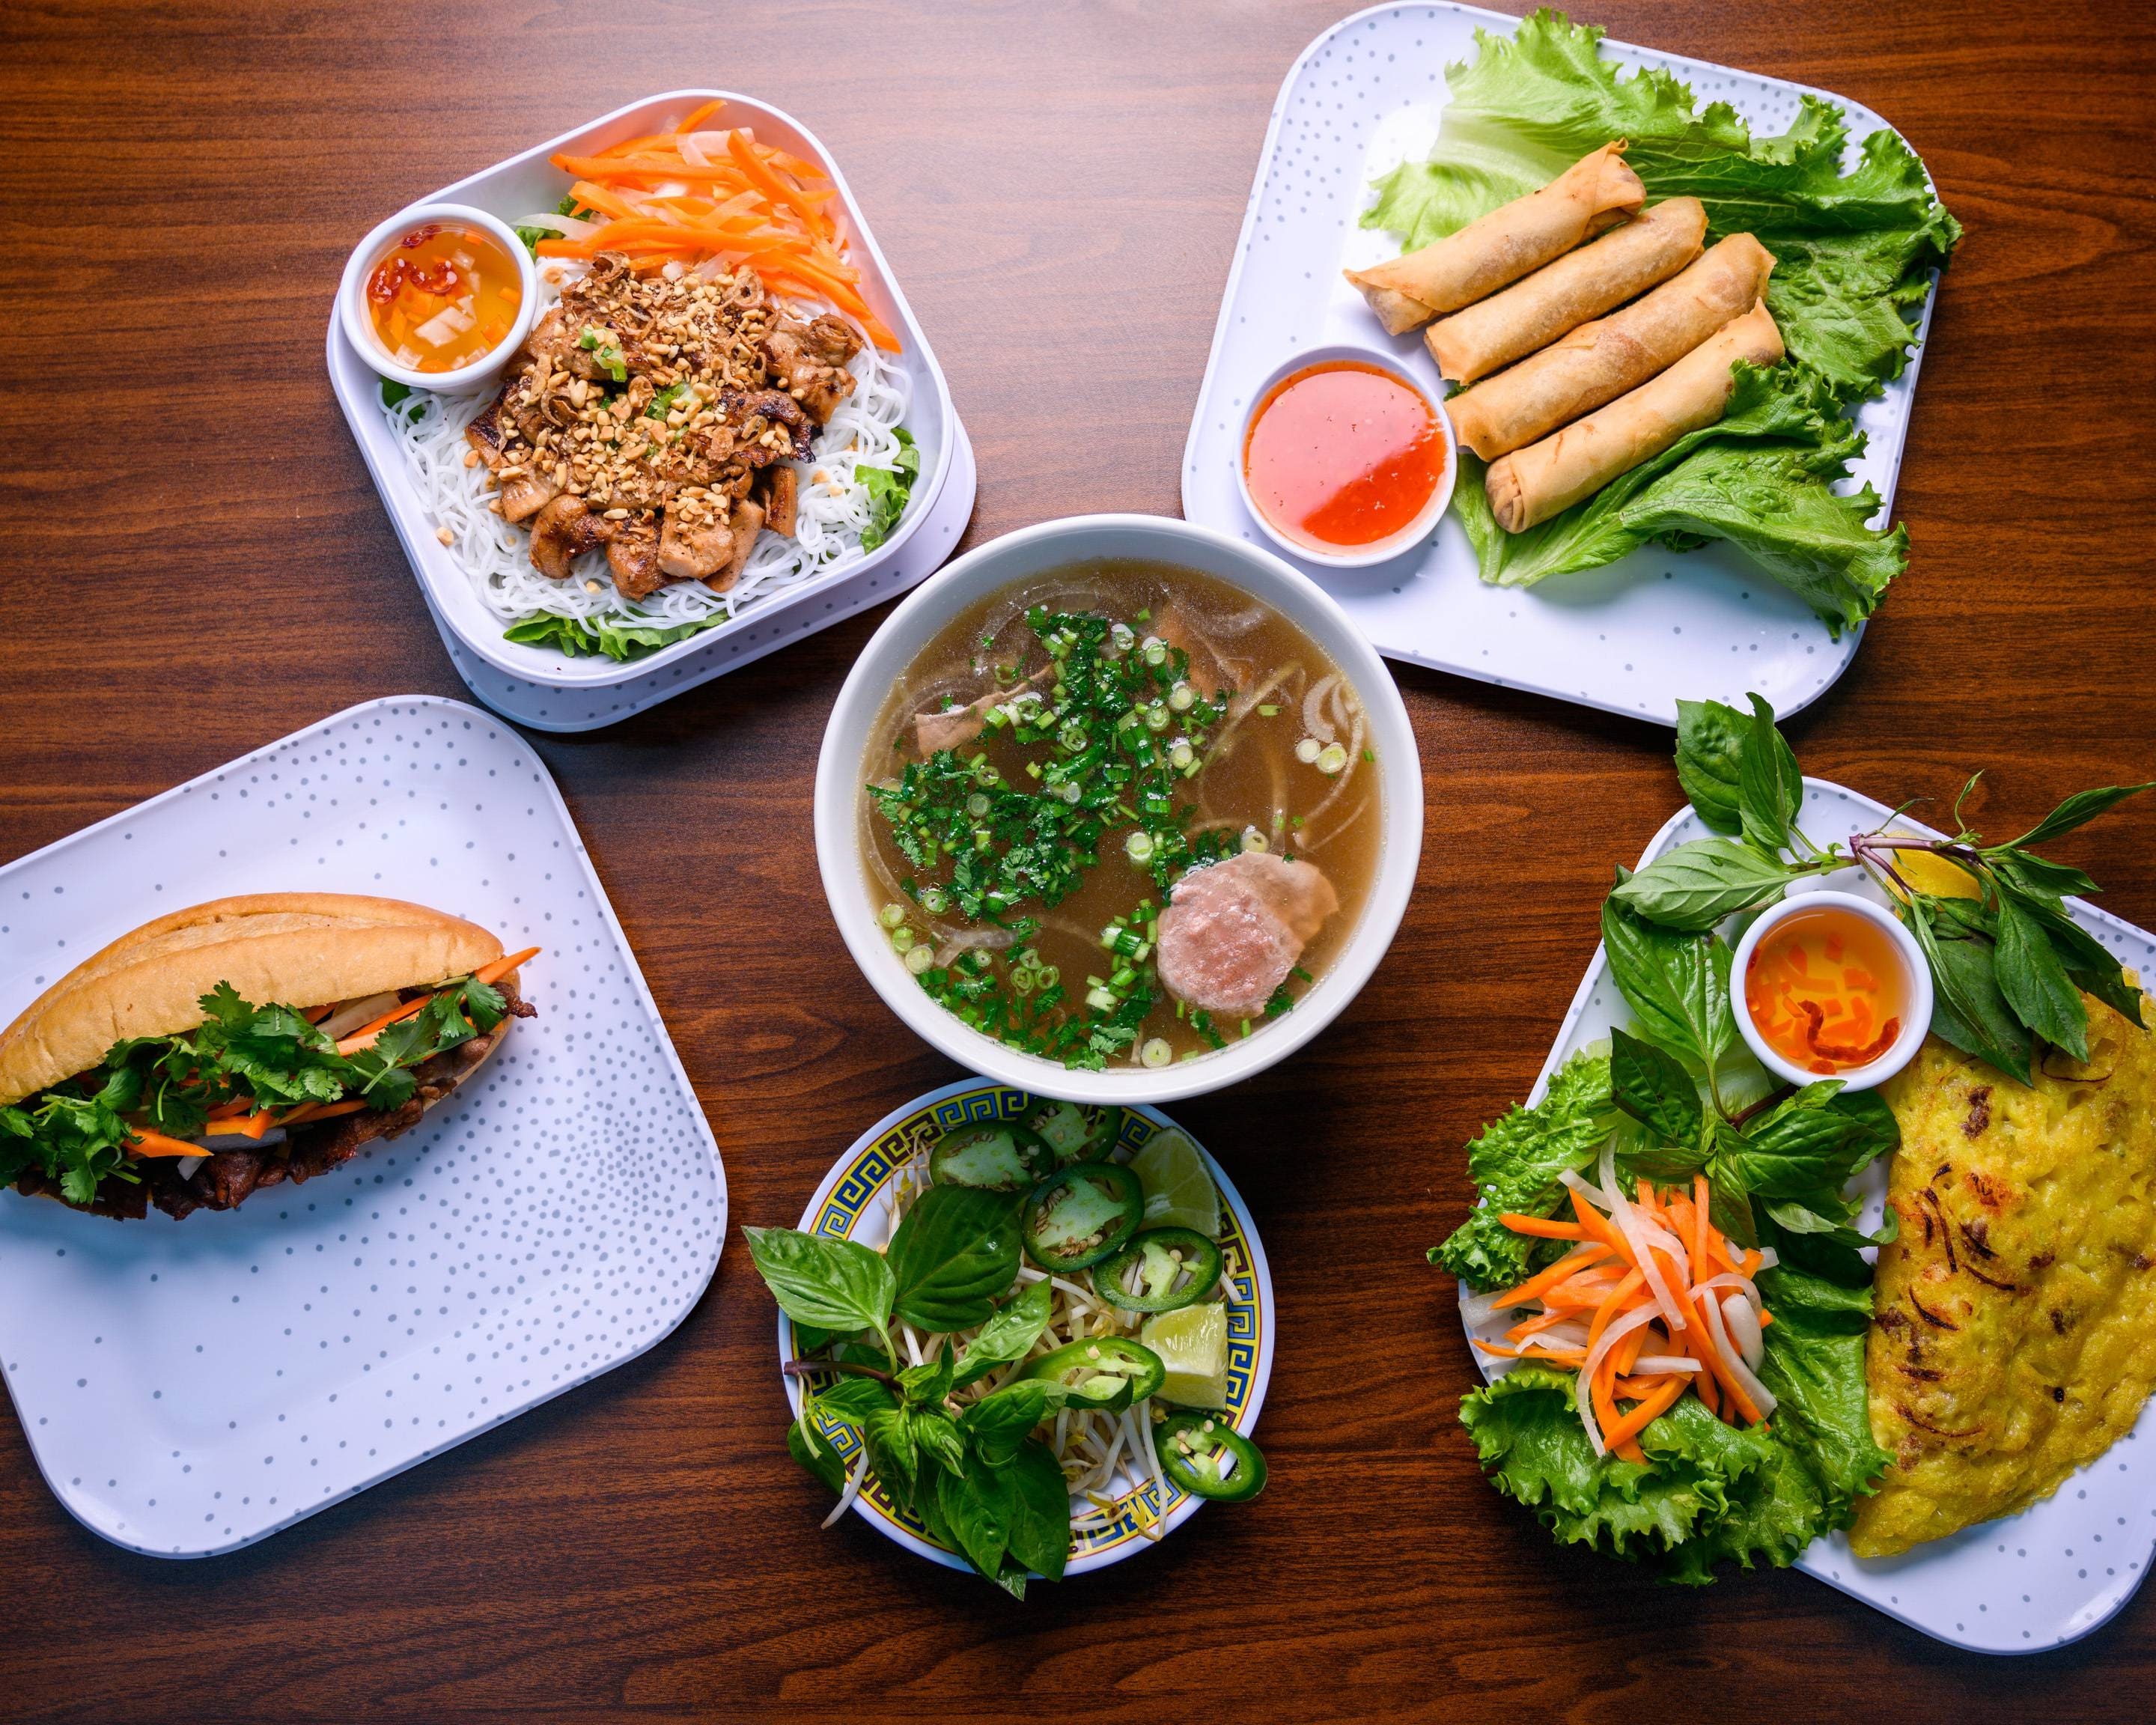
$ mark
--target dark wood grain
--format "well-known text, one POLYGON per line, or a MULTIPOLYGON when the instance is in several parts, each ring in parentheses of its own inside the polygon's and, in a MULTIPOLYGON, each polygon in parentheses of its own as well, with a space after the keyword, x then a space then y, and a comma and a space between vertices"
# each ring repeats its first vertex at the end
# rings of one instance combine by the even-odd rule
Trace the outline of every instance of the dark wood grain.
MULTIPOLYGON (((1156 1553, 1017 1604, 907 1556, 855 1521, 819 1534, 818 1495, 783 1455, 768 1302, 737 1249, 682 1329, 654 1355, 244 1553, 192 1566, 130 1557, 77 1527, 43 1488, 14 1421, 0 1421, 0 1707, 21 1717, 354 1719, 1430 1717, 2117 1716, 2156 1682, 2156 1599, 2069 1651, 2010 1663, 1955 1654, 1790 1573, 1676 1594, 1553 1543, 1482 1482, 1451 1413, 1471 1371, 1424 1249, 1463 1212, 1462 1141, 1529 1084, 1592 946, 1600 893, 1674 805, 1663 732, 1405 668, 1431 812, 1419 890, 1392 956, 1350 1013, 1299 1059, 1181 1113, 1232 1165, 1271 1252, 1281 1335, 1263 1433, 1275 1483, 1255 1508, 1208 1514, 1156 1553)), ((0 857, 14 857, 356 701, 408 690, 462 695, 326 385, 322 334, 345 248, 386 209, 628 99, 689 82, 752 90, 805 118, 839 156, 947 367, 983 472, 971 543, 1037 520, 1101 508, 1176 512, 1178 457, 1273 95, 1299 49, 1346 8, 1324 3, 512 6, 13 4, 0 13, 0 136, 7 141, 5 618, 0 629, 0 857)), ((2076 784, 2149 777, 2156 752, 2149 262, 2156 241, 2156 34, 2144 6, 1609 0, 1594 9, 1616 34, 1838 90, 1887 114, 1923 153, 1969 237, 1941 293, 1898 498, 1915 556, 1845 680, 1793 728, 1807 766, 1880 796, 1946 795, 1985 766, 1984 824, 2010 829, 2076 784)), ((859 987, 809 864, 808 785, 824 716, 872 614, 593 737, 534 737, 581 825, 721 1140, 737 1222, 789 1222, 833 1156, 884 1110, 953 1075, 859 987)), ((2156 812, 2138 809, 2070 845, 2127 916, 2156 923, 2156 812)))

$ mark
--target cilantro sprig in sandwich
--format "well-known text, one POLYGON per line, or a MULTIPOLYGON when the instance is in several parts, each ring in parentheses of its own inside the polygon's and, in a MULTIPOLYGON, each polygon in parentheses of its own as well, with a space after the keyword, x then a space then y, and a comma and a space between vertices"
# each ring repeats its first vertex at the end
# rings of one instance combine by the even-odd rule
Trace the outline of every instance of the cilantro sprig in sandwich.
POLYGON ((0 1034, 0 1183, 112 1218, 143 1218, 151 1204, 178 1219, 198 1209, 229 1209, 262 1188, 317 1176, 347 1160, 373 1138, 398 1137, 473 1076, 502 1042, 512 1019, 535 1015, 517 992, 517 970, 537 949, 506 956, 497 937, 467 921, 398 900, 299 892, 228 898, 175 912, 124 936, 59 979, 0 1034))

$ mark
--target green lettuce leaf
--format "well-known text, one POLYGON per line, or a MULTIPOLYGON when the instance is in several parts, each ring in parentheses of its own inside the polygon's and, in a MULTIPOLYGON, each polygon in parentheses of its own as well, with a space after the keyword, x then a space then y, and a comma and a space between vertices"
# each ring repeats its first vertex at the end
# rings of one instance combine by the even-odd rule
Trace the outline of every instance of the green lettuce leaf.
POLYGON ((894 434, 901 446, 890 467, 859 466, 855 475, 868 490, 872 518, 860 537, 864 552, 881 547, 898 526, 919 471, 919 451, 911 434, 901 426, 894 434))
POLYGON ((1651 1457, 1645 1466, 1594 1454, 1573 1403, 1573 1373, 1522 1363, 1494 1384, 1463 1399, 1460 1418, 1476 1445, 1481 1464, 1497 1489, 1530 1507, 1562 1543, 1584 1543, 1614 1555, 1633 1557, 1673 1550, 1727 1512, 1732 1479, 1759 1462, 1744 1446, 1744 1435, 1724 1425, 1689 1396, 1642 1433, 1641 1449, 1651 1457))
POLYGON ((1573 1404, 1573 1374, 1523 1363, 1489 1387, 1464 1398, 1460 1414, 1494 1486, 1531 1508, 1561 1543, 1578 1543, 1627 1558, 1660 1557, 1666 1579, 1691 1584, 1711 1583, 1720 1562, 1786 1566, 1817 1537, 1840 1522, 1810 1452, 1786 1442, 1778 1428, 1738 1427, 1723 1423, 1694 1397, 1686 1395, 1640 1435, 1645 1466, 1593 1453, 1573 1404))
MULTIPOLYGON (((1862 619, 1907 559, 1905 536, 1866 527, 1879 501, 1867 492, 1842 499, 1830 489, 1862 445, 1840 412, 1902 374, 1932 271, 1946 264, 1961 231, 1932 191, 1920 159, 1890 130, 1867 136, 1850 172, 1841 171, 1848 127, 1840 108, 1807 95, 1787 133, 1759 138, 1722 102, 1699 110, 1688 87, 1661 69, 1625 72, 1600 54, 1601 31, 1546 9, 1523 20, 1512 37, 1479 32, 1476 58, 1446 69, 1450 95, 1435 151, 1381 177, 1363 225, 1394 231, 1412 250, 1545 183, 1589 151, 1620 137, 1651 200, 1697 195, 1707 209, 1710 242, 1738 231, 1754 233, 1778 259, 1766 295, 1797 374, 1769 427, 1738 425, 1744 408, 1593 498, 1522 536, 1505 536, 1488 515, 1481 464, 1465 455, 1455 505, 1476 544, 1485 581, 1516 585, 1609 562, 1650 540, 1686 549, 1712 538, 1732 541, 1804 598, 1835 632, 1862 619)), ((1754 391, 1751 409, 1774 408, 1754 391)))
POLYGON ((1786 1436, 1801 1435, 1804 1451, 1834 1525, 1842 1525, 1856 1497, 1872 1491, 1890 1456, 1873 1440, 1869 1418, 1864 1352, 1873 1307, 1870 1286, 1845 1286, 1784 1264, 1761 1271, 1756 1282, 1774 1322, 1767 1327, 1760 1378, 1779 1400, 1774 1420, 1786 1436))
POLYGON ((1763 368, 1739 362, 1727 414, 1548 521, 1514 535, 1500 527, 1488 502, 1482 462, 1464 450, 1454 507, 1476 551, 1484 581, 1513 587, 1605 564, 1652 542, 1683 548, 1714 538, 1730 540, 1814 609, 1835 636, 1866 619, 1907 562, 1907 527, 1879 533, 1866 525, 1880 502, 1869 486, 1845 497, 1829 489, 1861 449, 1864 437, 1837 410, 1827 380, 1801 365, 1763 368))
POLYGON ((1468 1145, 1468 1169, 1481 1201, 1466 1223, 1430 1255, 1430 1260, 1480 1291, 1509 1286, 1528 1275, 1535 1242, 1505 1229, 1496 1218, 1505 1211, 1542 1214, 1554 1208, 1561 1194, 1559 1175, 1591 1163, 1616 1123, 1609 1055, 1577 1055, 1553 1076, 1543 1100, 1532 1109, 1516 1106, 1468 1145))
POLYGON ((516 643, 553 647, 569 657, 601 654, 618 662, 628 662, 732 620, 725 613, 675 624, 624 624, 603 618, 588 620, 542 612, 520 620, 504 631, 504 639, 516 643))

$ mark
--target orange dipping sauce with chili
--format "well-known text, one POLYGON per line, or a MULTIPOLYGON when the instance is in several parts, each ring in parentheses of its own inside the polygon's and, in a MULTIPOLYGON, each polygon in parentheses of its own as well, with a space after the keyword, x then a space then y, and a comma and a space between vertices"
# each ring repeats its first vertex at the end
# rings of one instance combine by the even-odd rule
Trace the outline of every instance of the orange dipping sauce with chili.
POLYGON ((1242 459, 1249 495, 1276 531, 1319 552, 1354 552, 1381 544, 1414 526, 1445 480, 1449 456, 1436 409, 1420 393, 1382 367, 1346 359, 1315 363, 1279 382, 1260 403, 1246 435, 1242 459))
POLYGON ((401 364, 427 373, 457 370, 483 357, 505 339, 521 309, 522 290, 519 265, 491 235, 475 227, 434 221, 405 233, 369 274, 366 297, 375 331, 387 352, 401 364))
POLYGON ((1894 1046, 1909 1009, 1901 958, 1888 935, 1866 918, 1830 906, 1792 915, 1769 929, 1749 955, 1743 980, 1744 999, 1754 1025, 1770 1049, 1802 1069, 1826 1077, 1870 1065, 1894 1046))

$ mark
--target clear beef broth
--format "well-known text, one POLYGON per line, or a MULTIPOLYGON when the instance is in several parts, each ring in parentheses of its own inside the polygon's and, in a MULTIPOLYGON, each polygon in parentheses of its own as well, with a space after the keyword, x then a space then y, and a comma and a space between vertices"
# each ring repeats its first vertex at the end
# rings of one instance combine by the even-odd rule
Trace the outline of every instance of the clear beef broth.
POLYGON ((1054 572, 994 595, 955 619, 925 649, 886 701, 870 737, 860 816, 864 861, 883 906, 881 927, 933 997, 999 1039, 1076 1066, 1163 1065, 1263 1031, 1325 973, 1354 930, 1376 870, 1382 833, 1379 783, 1357 694, 1312 641, 1286 619, 1221 580, 1169 565, 1101 561, 1054 572), (1158 919, 1185 871, 1252 850, 1307 862, 1322 871, 1339 903, 1302 951, 1267 1012, 1226 1019, 1176 1000, 1157 969, 1158 919), (1111 801, 1101 788, 1111 766, 1086 776, 1080 807, 1048 819, 1095 818, 1098 844, 1068 845, 1075 865, 1042 893, 962 906, 960 888, 1010 849, 1011 824, 1056 794, 1058 770, 1079 774, 1088 759, 1128 762, 1150 744, 1154 762, 1111 801), (1108 723, 1116 698, 1088 701, 1085 670, 1066 675, 1029 620, 1043 612, 1106 620, 1103 675, 1141 679, 1137 714, 1108 723), (958 806, 974 810, 976 828, 924 857, 914 822, 942 812, 957 831, 958 806), (973 735, 966 711, 987 697, 1004 711, 973 735), (1173 765, 1178 741, 1192 745, 1182 769, 1173 765), (1104 946, 1104 932, 1121 929, 1120 951, 1104 946), (987 850, 977 848, 980 828, 993 829, 987 850), (1163 664, 1144 670, 1156 642, 1163 664))

